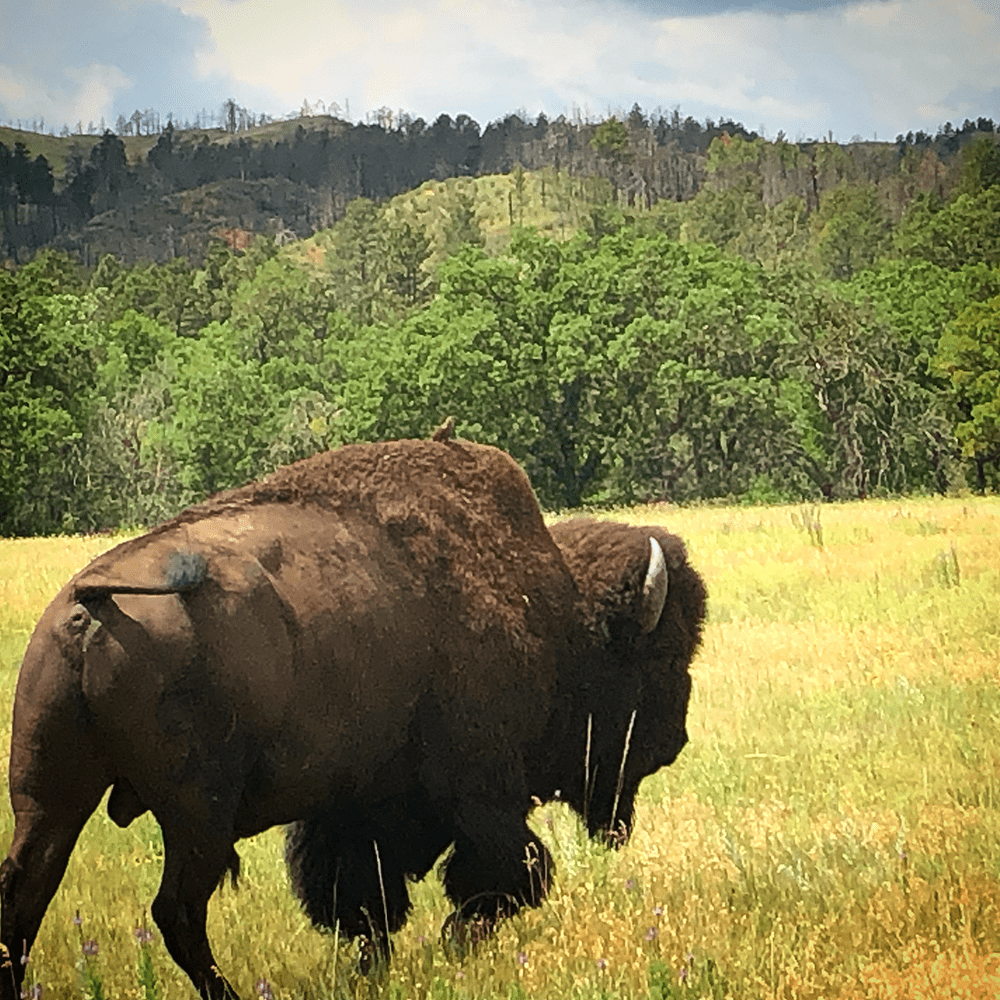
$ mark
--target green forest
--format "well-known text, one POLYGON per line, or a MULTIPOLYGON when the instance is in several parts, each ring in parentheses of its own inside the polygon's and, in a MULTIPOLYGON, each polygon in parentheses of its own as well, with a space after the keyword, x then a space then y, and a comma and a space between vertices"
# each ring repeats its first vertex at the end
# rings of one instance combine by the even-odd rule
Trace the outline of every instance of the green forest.
MULTIPOLYGON (((699 122, 678 112, 645 114, 636 106, 629 116, 603 123, 511 115, 483 127, 467 115, 440 115, 433 123, 381 109, 362 124, 325 114, 262 122, 229 100, 216 128, 176 128, 169 118, 163 127, 153 111, 118 123, 118 132, 57 137, 0 127, 0 250, 17 264, 46 245, 72 251, 87 267, 108 251, 126 262, 165 261, 179 255, 200 263, 210 236, 226 229, 262 233, 285 239, 306 237, 342 218, 349 202, 360 197, 380 202, 431 181, 546 168, 583 178, 607 175, 630 203, 691 198, 704 180, 705 154, 714 137, 756 138, 736 121, 699 122)), ((947 158, 981 128, 995 129, 990 119, 931 136, 909 137, 923 151, 947 158)))
MULTIPOLYGON (((996 488, 1000 483, 1000 152, 995 131, 974 128, 949 153, 911 136, 896 144, 802 145, 721 130, 696 150, 703 178, 683 195, 643 197, 643 162, 628 123, 610 119, 586 133, 591 172, 512 161, 497 173, 435 177, 393 196, 352 197, 310 234, 202 235, 198 251, 142 261, 141 255, 87 252, 56 240, 0 270, 0 535, 95 531, 154 523, 214 491, 244 483, 314 451, 356 441, 428 436, 445 416, 455 416, 458 435, 505 448, 525 467, 544 507, 553 510, 657 500, 779 502, 996 488)), ((96 167, 77 189, 79 216, 127 232, 127 189, 139 176, 107 132, 92 156, 118 157, 118 189, 96 167)), ((21 225, 40 214, 12 192, 3 211, 21 225)), ((165 194, 155 205, 175 199, 210 199, 212 185, 165 194)), ((652 151, 648 166, 666 175, 668 160, 652 151)))

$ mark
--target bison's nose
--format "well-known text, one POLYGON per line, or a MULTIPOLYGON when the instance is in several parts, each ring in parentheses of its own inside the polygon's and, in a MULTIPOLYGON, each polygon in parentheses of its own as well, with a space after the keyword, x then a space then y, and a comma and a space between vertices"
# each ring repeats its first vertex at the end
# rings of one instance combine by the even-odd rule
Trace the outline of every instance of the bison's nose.
POLYGON ((661 766, 669 766, 675 761, 688 742, 688 734, 686 728, 682 726, 678 728, 673 743, 668 752, 667 756, 664 760, 661 766))

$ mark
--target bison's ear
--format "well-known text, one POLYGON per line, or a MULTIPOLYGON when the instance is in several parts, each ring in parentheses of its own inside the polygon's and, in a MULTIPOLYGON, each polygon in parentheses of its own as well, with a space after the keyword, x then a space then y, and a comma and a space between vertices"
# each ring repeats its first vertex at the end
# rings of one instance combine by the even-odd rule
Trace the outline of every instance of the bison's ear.
POLYGON ((662 548, 656 537, 644 536, 644 559, 640 562, 635 557, 635 547, 632 556, 617 566, 618 578, 605 584, 607 588, 602 595, 598 592, 597 611, 609 636, 615 640, 638 635, 647 635, 655 631, 660 621, 666 602, 669 586, 668 565, 662 548))
POLYGON ((643 585, 642 598, 638 618, 641 634, 648 634, 654 630, 659 622, 666 601, 669 580, 665 558, 661 546, 655 538, 650 535, 650 557, 643 585))
POLYGON ((555 523, 550 529, 585 602, 590 627, 615 642, 654 632, 661 620, 668 595, 668 575, 683 565, 683 550, 678 541, 659 529, 581 518, 555 523))

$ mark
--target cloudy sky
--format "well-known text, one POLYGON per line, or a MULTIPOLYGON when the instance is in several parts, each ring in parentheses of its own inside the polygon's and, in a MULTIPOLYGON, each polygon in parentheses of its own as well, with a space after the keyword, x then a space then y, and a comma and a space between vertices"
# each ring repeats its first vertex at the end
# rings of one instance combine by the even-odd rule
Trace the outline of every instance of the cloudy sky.
POLYGON ((982 116, 1000 119, 1000 3, 996 0, 571 0, 394 0, 378 4, 314 0, 0 0, 0 123, 45 119, 45 131, 115 120, 150 107, 183 122, 203 109, 218 110, 228 96, 255 112, 284 117, 308 102, 335 103, 355 121, 382 105, 432 120, 442 113, 470 115, 483 125, 517 109, 554 116, 577 109, 595 118, 639 103, 646 111, 658 107, 698 118, 733 118, 772 137, 781 129, 790 137, 880 138, 982 116))

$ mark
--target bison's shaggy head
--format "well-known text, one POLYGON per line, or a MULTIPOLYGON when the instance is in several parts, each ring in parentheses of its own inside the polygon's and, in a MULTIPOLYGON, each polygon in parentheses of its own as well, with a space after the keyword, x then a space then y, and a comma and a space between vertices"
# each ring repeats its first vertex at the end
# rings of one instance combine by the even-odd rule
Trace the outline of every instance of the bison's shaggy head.
POLYGON ((556 524, 550 530, 575 580, 582 599, 590 643, 589 655, 579 664, 566 695, 565 723, 576 731, 564 731, 563 744, 570 749, 560 765, 574 775, 562 794, 584 818, 591 835, 604 835, 613 845, 625 842, 631 829, 635 797, 642 779, 674 761, 688 739, 685 724, 690 688, 689 664, 700 642, 706 596, 701 577, 689 566, 682 541, 663 529, 581 519, 556 524))

